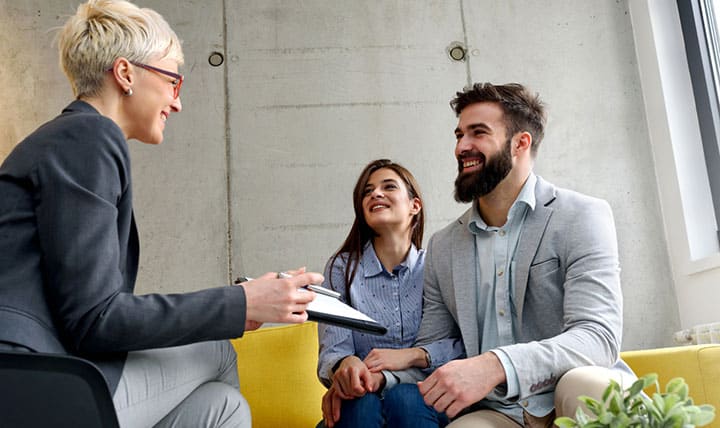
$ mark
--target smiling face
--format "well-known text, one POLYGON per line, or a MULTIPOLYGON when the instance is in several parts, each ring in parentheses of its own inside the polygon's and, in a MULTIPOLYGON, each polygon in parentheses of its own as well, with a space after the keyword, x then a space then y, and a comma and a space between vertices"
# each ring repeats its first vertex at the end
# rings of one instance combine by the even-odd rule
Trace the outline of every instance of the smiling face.
POLYGON ((475 199, 486 195, 494 190, 501 181, 506 178, 514 166, 511 151, 511 136, 506 136, 506 127, 503 110, 496 102, 482 102, 469 105, 460 113, 458 125, 455 130, 456 140, 455 156, 458 162, 458 175, 455 182, 455 199, 461 202, 470 202, 475 199))
MULTIPOLYGON (((127 136, 149 144, 160 144, 163 140, 163 134, 167 120, 171 112, 179 112, 182 108, 180 97, 174 99, 173 78, 153 71, 144 69, 132 64, 135 74, 135 81, 132 86, 133 94, 129 98, 127 129, 127 136)), ((171 59, 163 59, 165 60, 149 61, 148 65, 176 73, 178 68, 177 62, 171 59)))
POLYGON ((411 198, 406 184, 396 172, 388 168, 381 168, 371 174, 364 188, 362 204, 365 221, 376 233, 381 234, 383 230, 390 229, 408 232, 411 226, 413 217, 421 210, 421 203, 418 197, 411 198))

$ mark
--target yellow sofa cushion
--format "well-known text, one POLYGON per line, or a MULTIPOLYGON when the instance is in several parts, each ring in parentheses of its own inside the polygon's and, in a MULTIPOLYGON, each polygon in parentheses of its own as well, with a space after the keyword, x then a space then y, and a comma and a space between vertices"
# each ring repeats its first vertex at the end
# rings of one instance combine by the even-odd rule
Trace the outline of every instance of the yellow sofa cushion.
POLYGON ((302 324, 267 327, 245 333, 243 337, 231 341, 237 353, 239 379, 241 392, 248 402, 252 411, 253 428, 312 428, 322 419, 321 400, 326 388, 317 380, 316 371, 318 352, 317 323, 307 322, 302 324))
MULTIPOLYGON (((714 428, 720 428, 720 418, 717 414, 720 410, 720 344, 709 344, 633 351, 626 351, 621 354, 622 359, 629 365, 638 376, 650 373, 657 373, 661 389, 664 391, 666 385, 673 377, 680 377, 684 378, 689 388, 689 393, 695 404, 712 404, 716 410, 716 419, 707 427, 714 428)), ((653 386, 646 391, 653 394, 656 390, 653 386)))

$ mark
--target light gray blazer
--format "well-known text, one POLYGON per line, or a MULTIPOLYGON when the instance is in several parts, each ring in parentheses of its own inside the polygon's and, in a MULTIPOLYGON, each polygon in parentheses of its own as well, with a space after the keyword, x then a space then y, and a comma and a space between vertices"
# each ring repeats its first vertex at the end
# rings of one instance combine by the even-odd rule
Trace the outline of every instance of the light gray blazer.
MULTIPOLYGON (((531 399, 536 395, 553 391, 560 376, 572 368, 590 365, 613 367, 628 371, 627 366, 619 359, 623 314, 616 235, 611 209, 605 201, 556 187, 539 177, 535 189, 536 205, 534 210, 528 210, 514 259, 513 309, 517 316, 515 328, 517 344, 501 347, 516 368, 521 393, 517 400, 531 399)), ((416 346, 448 337, 462 337, 468 358, 478 355, 483 321, 477 319, 476 267, 474 235, 467 229, 472 207, 457 220, 433 235, 428 246, 425 266, 423 315, 416 346)), ((412 369, 396 373, 403 383, 423 379, 422 371, 412 369)))

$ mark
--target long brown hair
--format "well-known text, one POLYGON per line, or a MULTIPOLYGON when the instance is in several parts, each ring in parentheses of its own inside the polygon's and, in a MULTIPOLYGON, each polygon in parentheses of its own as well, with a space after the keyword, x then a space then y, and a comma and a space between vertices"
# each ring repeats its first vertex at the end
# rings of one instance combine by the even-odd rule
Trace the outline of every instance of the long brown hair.
MULTIPOLYGON (((357 181, 353 193, 353 203, 355 214, 355 219, 346 239, 337 252, 333 255, 328 263, 328 269, 332 267, 341 254, 347 253, 348 257, 345 267, 345 289, 348 303, 350 303, 350 284, 356 273, 364 247, 376 234, 367 223, 364 216, 363 203, 365 188, 371 175, 378 170, 386 168, 395 172, 405 182, 409 199, 418 198, 422 202, 422 197, 417 183, 413 175, 403 166, 387 159, 379 159, 371 162, 364 168, 357 181)), ((418 250, 422 247, 424 228, 424 211, 422 207, 419 212, 413 216, 411 227, 411 241, 418 250)), ((332 278, 330 274, 330 283, 332 287, 332 278)))

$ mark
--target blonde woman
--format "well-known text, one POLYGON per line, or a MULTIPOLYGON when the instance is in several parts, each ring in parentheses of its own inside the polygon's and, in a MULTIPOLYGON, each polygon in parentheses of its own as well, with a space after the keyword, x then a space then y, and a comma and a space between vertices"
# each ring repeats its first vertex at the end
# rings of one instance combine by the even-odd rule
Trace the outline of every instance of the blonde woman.
POLYGON ((82 4, 59 32, 60 63, 71 84, 76 98, 58 116, 36 130, 14 148, 0 169, 0 350, 74 354, 94 361, 104 373, 113 396, 120 424, 124 427, 169 426, 205 427, 228 426, 251 427, 248 405, 239 391, 235 354, 227 339, 239 336, 264 322, 304 322, 307 318, 305 307, 315 294, 297 290, 305 284, 323 282, 322 274, 302 273, 288 279, 277 279, 274 272, 239 286, 224 286, 186 294, 135 296, 133 292, 138 265, 139 243, 133 215, 131 174, 127 140, 135 139, 148 144, 161 144, 168 119, 183 108, 179 97, 184 78, 177 70, 183 62, 182 45, 160 14, 125 1, 92 0, 82 4))

